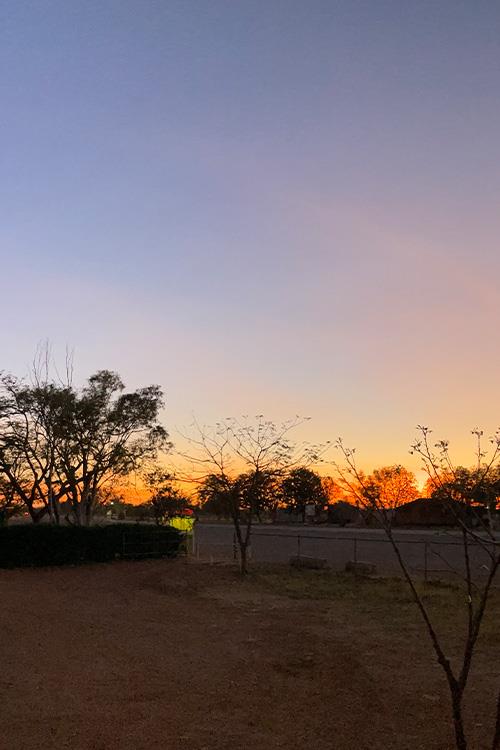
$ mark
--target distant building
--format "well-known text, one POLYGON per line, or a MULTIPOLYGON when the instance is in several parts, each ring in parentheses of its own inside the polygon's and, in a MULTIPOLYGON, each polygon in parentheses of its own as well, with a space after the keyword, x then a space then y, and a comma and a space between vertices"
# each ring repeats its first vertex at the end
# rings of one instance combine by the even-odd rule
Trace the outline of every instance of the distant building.
POLYGON ((393 526, 444 526, 451 527, 456 525, 456 517, 448 502, 442 500, 430 498, 417 498, 416 500, 406 503, 395 510, 393 518, 393 526))
POLYGON ((328 523, 338 524, 342 526, 351 525, 358 525, 363 524, 363 517, 361 512, 356 506, 344 501, 340 501, 333 504, 328 505, 327 510, 327 517, 328 523))

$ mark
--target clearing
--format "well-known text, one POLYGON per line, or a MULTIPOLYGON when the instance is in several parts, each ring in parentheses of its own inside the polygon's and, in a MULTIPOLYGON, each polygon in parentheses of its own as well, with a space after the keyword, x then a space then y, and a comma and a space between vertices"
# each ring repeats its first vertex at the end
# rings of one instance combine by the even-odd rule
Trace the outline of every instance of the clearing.
MULTIPOLYGON (((323 572, 260 568, 242 581, 231 567, 199 564, 183 560, 158 560, 65 568, 0 571, 0 630, 1 750, 202 750, 302 750, 307 747, 316 750, 442 750, 453 747, 446 687, 403 581, 360 580, 323 572)), ((490 747, 498 671, 500 632, 500 599, 495 597, 486 620, 469 689, 468 727, 473 750, 490 747)), ((424 594, 445 636, 449 657, 458 656, 458 633, 464 624, 454 616, 461 594, 450 586, 428 585, 424 594)))

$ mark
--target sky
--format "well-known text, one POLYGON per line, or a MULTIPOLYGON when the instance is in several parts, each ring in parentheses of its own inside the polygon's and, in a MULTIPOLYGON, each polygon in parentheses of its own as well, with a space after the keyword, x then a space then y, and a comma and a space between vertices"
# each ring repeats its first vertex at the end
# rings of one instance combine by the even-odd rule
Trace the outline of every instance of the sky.
POLYGON ((195 418, 207 425, 229 415, 260 414, 277 421, 299 414, 312 417, 298 437, 323 441, 342 435, 367 467, 400 462, 413 466, 408 451, 417 423, 432 426, 436 436, 449 438, 458 461, 469 461, 469 430, 479 424, 489 433, 499 426, 500 200, 500 5, 496 1, 276 0, 160 0, 0 0, 0 172, 1 368, 23 375, 39 342, 49 339, 56 359, 63 362, 66 346, 74 351, 75 373, 82 379, 99 368, 116 369, 130 388, 159 382, 166 393, 165 423, 172 436, 195 418))

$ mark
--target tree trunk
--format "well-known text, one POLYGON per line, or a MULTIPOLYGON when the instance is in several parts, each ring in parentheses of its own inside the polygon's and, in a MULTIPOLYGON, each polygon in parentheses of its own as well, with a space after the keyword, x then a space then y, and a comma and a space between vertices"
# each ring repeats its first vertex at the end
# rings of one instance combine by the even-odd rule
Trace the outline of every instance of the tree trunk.
POLYGON ((457 750, 467 750, 467 743, 464 730, 462 710, 462 699, 463 695, 461 690, 457 687, 451 687, 452 699, 452 707, 456 746, 457 750))
POLYGON ((241 575, 246 575, 248 571, 247 562, 247 544, 244 543, 240 545, 240 571, 241 575))
POLYGON ((75 525, 79 526, 83 526, 82 519, 82 509, 81 502, 80 504, 77 500, 72 503, 73 507, 73 512, 75 520, 75 525))
POLYGON ((47 512, 47 508, 46 507, 42 508, 38 511, 31 506, 29 506, 28 509, 30 515, 33 523, 38 524, 46 513, 47 512))
POLYGON ((248 567, 248 547, 250 538, 251 520, 251 515, 250 518, 250 523, 247 523, 244 536, 241 527, 239 515, 235 514, 233 516, 233 523, 240 556, 239 564, 240 572, 243 576, 247 573, 248 567))
POLYGON ((493 741, 492 746, 492 750, 500 750, 500 692, 499 692, 497 700, 495 729, 493 741))
POLYGON ((87 499, 84 510, 85 510, 85 526, 89 527, 91 525, 92 521, 92 503, 87 499))

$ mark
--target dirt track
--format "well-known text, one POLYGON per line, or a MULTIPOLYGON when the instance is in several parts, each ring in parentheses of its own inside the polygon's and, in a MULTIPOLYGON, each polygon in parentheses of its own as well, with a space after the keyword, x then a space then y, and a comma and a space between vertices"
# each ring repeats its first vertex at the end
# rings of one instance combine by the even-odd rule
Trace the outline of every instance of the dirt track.
MULTIPOLYGON (((281 596, 258 577, 242 583, 229 568, 189 564, 182 560, 129 563, 61 569, 0 571, 1 750, 147 750, 271 750, 275 748, 325 750, 397 748, 435 750, 449 747, 449 736, 441 718, 449 709, 440 671, 432 665, 427 642, 419 637, 419 626, 396 621, 393 626, 358 612, 350 599, 314 601, 281 596)), ((475 686, 477 700, 484 698, 489 688, 479 677, 475 686)), ((477 725, 475 749, 487 731, 477 725)), ((483 708, 475 724, 490 723, 483 708)))

